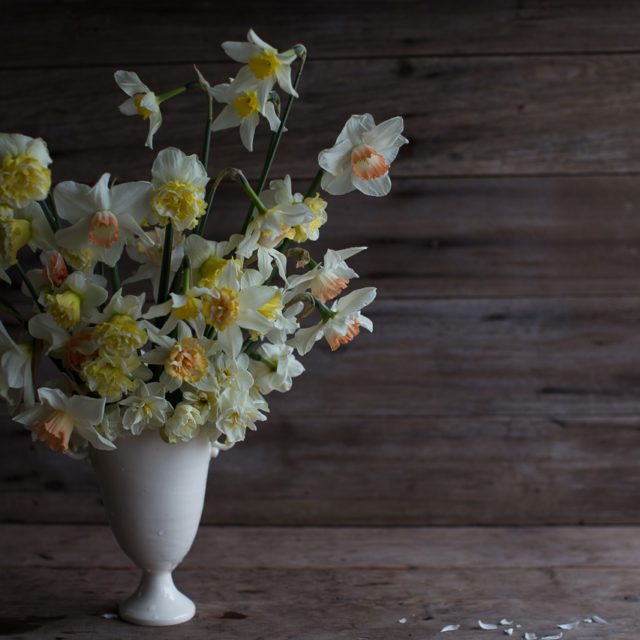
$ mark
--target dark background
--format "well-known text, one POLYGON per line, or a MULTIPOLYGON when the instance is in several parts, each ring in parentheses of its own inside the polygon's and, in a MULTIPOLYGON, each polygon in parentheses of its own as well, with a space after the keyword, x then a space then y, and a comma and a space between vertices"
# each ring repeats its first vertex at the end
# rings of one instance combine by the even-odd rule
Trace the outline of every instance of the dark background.
MULTIPOLYGON (((291 173, 295 190, 304 192, 315 172, 317 152, 331 145, 350 114, 370 112, 378 122, 402 114, 411 144, 402 148, 391 170, 393 189, 388 198, 329 197, 329 220, 317 249, 367 245, 369 250, 350 261, 362 276, 356 286, 378 286, 378 297, 368 313, 376 327, 333 355, 323 343, 302 361, 308 371, 285 396, 270 395, 271 415, 245 442, 213 461, 203 522, 234 524, 640 524, 638 454, 640 447, 640 252, 640 2, 514 0, 355 2, 113 2, 18 0, 0 2, 3 40, 0 62, 0 130, 44 137, 50 147, 54 182, 69 179, 93 184, 105 170, 124 180, 147 179, 155 154, 143 147, 148 125, 116 110, 125 97, 112 80, 115 69, 133 70, 159 94, 194 78, 193 62, 213 84, 225 81, 240 65, 226 58, 219 44, 225 40, 244 40, 249 26, 281 51, 300 41, 308 47, 308 61, 272 177, 291 173)), ((13 522, 103 522, 104 518, 92 469, 30 442, 28 432, 5 416, 0 434, 1 518, 13 522)), ((155 139, 156 151, 173 144, 192 154, 200 150, 205 100, 197 91, 163 104, 164 123, 155 139)), ((214 136, 210 172, 237 165, 255 182, 269 137, 262 122, 253 155, 242 149, 236 129, 214 136)), ((208 236, 217 240, 237 227, 247 208, 237 184, 223 184, 208 236)))

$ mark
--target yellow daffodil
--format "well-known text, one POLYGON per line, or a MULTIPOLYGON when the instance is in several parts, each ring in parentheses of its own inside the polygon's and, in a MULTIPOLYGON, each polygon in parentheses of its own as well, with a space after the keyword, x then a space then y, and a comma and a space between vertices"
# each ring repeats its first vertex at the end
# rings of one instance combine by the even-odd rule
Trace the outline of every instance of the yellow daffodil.
POLYGON ((153 192, 151 198, 152 208, 160 224, 164 226, 171 223, 176 230, 181 232, 188 229, 193 229, 205 210, 205 187, 209 179, 204 167, 196 155, 187 156, 178 149, 169 147, 160 152, 154 162, 152 169, 152 176, 153 192))
POLYGON ((26 207, 30 202, 44 200, 48 195, 51 184, 51 171, 47 168, 52 161, 46 143, 40 138, 35 139, 21 134, 12 134, 0 133, 0 204, 15 208, 26 207))

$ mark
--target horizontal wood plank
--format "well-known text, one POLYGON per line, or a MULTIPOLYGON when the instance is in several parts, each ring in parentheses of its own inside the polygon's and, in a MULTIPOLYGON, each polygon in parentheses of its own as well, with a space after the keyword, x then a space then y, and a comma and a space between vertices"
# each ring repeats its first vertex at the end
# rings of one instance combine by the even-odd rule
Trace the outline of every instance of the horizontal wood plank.
MULTIPOLYGON (((321 640, 373 637, 412 638, 439 638, 441 627, 455 622, 462 627, 453 637, 468 640, 478 637, 478 620, 496 623, 506 616, 521 626, 518 631, 541 635, 559 631, 557 625, 598 615, 608 623, 580 622, 579 638, 621 640, 631 637, 637 626, 637 582, 640 575, 637 530, 628 528, 548 529, 337 529, 258 529, 201 527, 193 550, 175 574, 177 584, 195 599, 199 611, 193 621, 167 631, 172 637, 207 638, 222 635, 226 638, 300 637, 321 640)), ((127 596, 137 583, 137 572, 128 566, 104 527, 3 527, 0 531, 4 546, 14 551, 4 556, 2 567, 6 586, 0 629, 7 635, 28 634, 28 638, 48 638, 87 634, 94 638, 158 637, 158 630, 127 625, 113 618, 117 602, 127 596), (64 553, 72 540, 77 544, 74 554, 64 553)))
POLYGON ((293 5, 283 0, 274 0, 267 5, 259 0, 246 0, 243 4, 219 6, 206 0, 195 0, 179 6, 169 0, 140 0, 134 4, 126 1, 78 1, 32 0, 28 3, 4 0, 2 8, 3 17, 12 24, 6 33, 5 50, 1 65, 5 67, 48 67, 60 64, 71 66, 118 64, 185 63, 220 60, 224 57, 220 45, 224 40, 242 40, 250 26, 280 50, 302 41, 314 57, 323 58, 390 55, 399 57, 425 55, 608 51, 621 52, 638 50, 636 25, 640 17, 640 9, 634 1, 617 2, 614 10, 599 2, 580 0, 547 3, 536 0, 491 0, 479 3, 472 0, 436 1, 405 0, 349 3, 327 0, 321 4, 304 2, 293 5))
MULTIPOLYGON (((283 408, 255 433, 249 434, 246 441, 212 461, 203 522, 214 524, 362 525, 571 524, 640 523, 637 495, 640 478, 635 457, 640 441, 640 422, 635 418, 451 418, 378 418, 364 415, 359 418, 307 418, 283 408)), ((104 522, 104 514, 92 468, 49 451, 40 442, 30 446, 27 435, 15 424, 3 442, 6 460, 0 483, 3 496, 0 520, 16 522, 104 522)))
MULTIPOLYGON (((314 176, 318 151, 331 146, 350 114, 371 111, 377 121, 403 114, 410 145, 403 147, 391 170, 392 177, 424 177, 481 175, 614 174, 640 171, 640 141, 636 125, 636 106, 640 99, 640 86, 627 81, 638 65, 639 55, 587 55, 565 58, 539 56, 470 58, 408 59, 402 67, 393 59, 321 61, 310 61, 300 88, 302 98, 294 109, 271 175, 314 176), (354 91, 353 86, 364 86, 363 91, 354 91)), ((42 75, 39 69, 0 72, 0 94, 6 114, 2 129, 45 138, 54 158, 53 170, 54 182, 69 179, 94 183, 103 172, 110 172, 121 181, 148 178, 155 154, 144 148, 148 126, 139 118, 125 117, 115 108, 124 98, 111 77, 115 68, 57 68, 42 75)), ((173 144, 192 154, 200 151, 206 101, 199 91, 163 103, 164 122, 154 141, 157 150, 173 144)), ((211 175, 228 165, 241 167, 251 178, 259 174, 268 140, 268 127, 263 123, 258 132, 255 152, 251 155, 241 146, 236 128, 214 135, 211 175)), ((144 80, 161 93, 194 78, 194 71, 186 65, 177 67, 154 66, 145 69, 144 80)), ((202 64, 201 69, 212 83, 223 80, 233 71, 225 64, 202 64)))
MULTIPOLYGON (((341 197, 326 196, 328 221, 321 229, 319 241, 304 245, 319 262, 327 249, 365 246, 369 249, 348 260, 361 277, 350 284, 351 289, 363 286, 377 286, 379 299, 558 297, 640 296, 640 183, 636 177, 611 176, 598 178, 528 178, 416 179, 395 179, 392 192, 385 198, 368 198, 357 192, 341 197)), ((214 240, 223 240, 239 230, 247 209, 247 199, 236 183, 228 181, 219 188, 205 236, 214 240)), ((33 314, 31 300, 19 292, 20 279, 12 268, 14 291, 1 284, 1 293, 29 317, 33 314)), ((19 255, 26 268, 39 266, 27 247, 19 255)), ((119 266, 123 279, 138 266, 123 259, 119 266)), ((294 180, 294 191, 306 192, 309 181, 294 180)))

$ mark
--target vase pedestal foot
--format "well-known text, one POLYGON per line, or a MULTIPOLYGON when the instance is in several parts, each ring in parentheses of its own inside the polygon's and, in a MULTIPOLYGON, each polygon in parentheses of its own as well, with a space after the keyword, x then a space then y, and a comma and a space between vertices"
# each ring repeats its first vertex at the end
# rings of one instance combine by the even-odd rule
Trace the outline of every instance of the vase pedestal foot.
POLYGON ((192 600, 187 597, 176 588, 170 571, 156 572, 150 572, 144 571, 141 581, 135 593, 119 605, 119 615, 124 620, 138 625, 155 626, 165 626, 179 624, 190 620, 195 614, 196 607, 192 600))

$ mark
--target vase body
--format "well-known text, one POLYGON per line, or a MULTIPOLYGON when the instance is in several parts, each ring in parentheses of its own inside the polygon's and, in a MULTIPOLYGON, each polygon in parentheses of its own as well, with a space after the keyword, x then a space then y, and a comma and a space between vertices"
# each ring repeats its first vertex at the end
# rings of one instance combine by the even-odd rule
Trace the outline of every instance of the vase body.
POLYGON ((183 623, 195 615, 195 604, 176 588, 171 573, 190 549, 196 534, 203 509, 209 463, 211 458, 211 445, 206 435, 201 435, 187 442, 168 444, 164 442, 157 431, 145 431, 141 435, 118 439, 115 451, 91 450, 91 460, 97 474, 108 521, 121 548, 143 572, 140 584, 134 594, 119 606, 120 618, 137 624, 159 626, 183 623))

